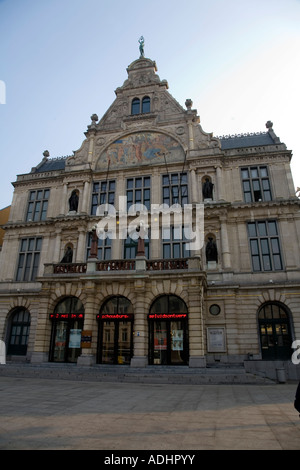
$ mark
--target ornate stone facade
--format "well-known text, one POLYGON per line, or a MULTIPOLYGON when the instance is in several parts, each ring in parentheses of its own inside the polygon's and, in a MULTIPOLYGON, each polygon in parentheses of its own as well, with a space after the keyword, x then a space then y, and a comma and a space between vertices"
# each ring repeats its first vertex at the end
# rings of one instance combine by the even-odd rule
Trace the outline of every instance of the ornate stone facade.
MULTIPOLYGON (((167 81, 159 79, 155 62, 142 56, 127 68, 128 78, 116 92, 116 99, 101 119, 93 113, 81 147, 69 157, 51 159, 47 150, 40 164, 17 178, 1 256, 0 303, 0 336, 6 343, 9 360, 76 362, 80 364, 109 363, 143 366, 150 364, 186 364, 192 367, 204 367, 218 362, 233 363, 290 361, 292 342, 300 338, 300 299, 299 200, 296 196, 290 168, 291 153, 274 133, 272 123, 267 123, 267 132, 248 135, 217 137, 203 131, 190 99, 186 100, 186 110, 169 94, 167 81), (148 210, 152 204, 191 204, 194 226, 197 222, 199 205, 204 209, 204 242, 200 249, 187 252, 184 239, 176 235, 175 218, 166 238, 160 214, 157 219, 160 237, 145 240, 145 256, 136 253, 136 243, 122 231, 121 215, 126 209, 120 196, 127 196, 127 202, 143 204, 148 210), (96 208, 102 203, 113 205, 119 238, 99 242, 95 237, 94 227, 106 214, 99 215, 96 208)), ((139 213, 128 215, 127 222, 134 223, 139 213)), ((153 235, 153 219, 148 218, 149 232, 153 235)))

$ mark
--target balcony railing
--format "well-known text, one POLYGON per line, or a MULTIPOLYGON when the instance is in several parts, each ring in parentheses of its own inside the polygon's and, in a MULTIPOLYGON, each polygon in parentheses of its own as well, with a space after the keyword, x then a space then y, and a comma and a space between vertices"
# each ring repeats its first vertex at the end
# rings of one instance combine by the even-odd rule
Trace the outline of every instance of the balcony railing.
POLYGON ((56 274, 71 274, 76 273, 74 274, 81 273, 85 273, 87 268, 87 264, 85 263, 60 263, 58 264, 54 264, 53 267, 53 273, 56 274))
MULTIPOLYGON (((45 265, 44 275, 53 274, 84 274, 92 271, 101 272, 130 271, 140 270, 140 267, 136 265, 137 261, 136 259, 131 259, 129 260, 104 260, 106 261, 95 260, 94 268, 89 269, 89 263, 68 263, 46 264, 45 265)), ((196 258, 182 258, 178 259, 159 259, 145 260, 143 269, 149 272, 154 271, 188 270, 200 269, 200 261, 196 258)))
POLYGON ((133 259, 129 260, 118 260, 100 261, 96 263, 96 267, 97 271, 122 271, 135 270, 135 261, 136 260, 133 259))
POLYGON ((152 270, 159 270, 157 271, 165 270, 186 269, 188 269, 188 259, 184 258, 180 258, 182 259, 169 259, 151 260, 147 260, 146 263, 146 269, 151 271, 152 270))

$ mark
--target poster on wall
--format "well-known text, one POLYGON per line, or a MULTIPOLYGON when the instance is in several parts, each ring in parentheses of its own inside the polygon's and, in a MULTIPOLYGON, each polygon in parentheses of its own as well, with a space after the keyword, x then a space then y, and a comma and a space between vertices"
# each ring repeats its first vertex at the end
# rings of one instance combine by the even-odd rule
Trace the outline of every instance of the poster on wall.
POLYGON ((172 330, 172 345, 171 347, 173 351, 183 351, 183 330, 172 330))
POLYGON ((80 348, 81 346, 81 329, 70 329, 69 344, 69 348, 80 348))
POLYGON ((225 352, 226 350, 225 328, 223 327, 208 327, 207 330, 207 348, 208 352, 225 352))

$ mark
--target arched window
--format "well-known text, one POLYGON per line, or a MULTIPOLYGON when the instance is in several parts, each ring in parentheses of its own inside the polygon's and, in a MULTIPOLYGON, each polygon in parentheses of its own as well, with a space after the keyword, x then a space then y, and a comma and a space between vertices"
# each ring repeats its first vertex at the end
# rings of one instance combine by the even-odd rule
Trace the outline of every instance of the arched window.
POLYGON ((292 345, 291 328, 289 315, 283 304, 272 302, 268 302, 261 307, 258 313, 258 319, 260 335, 262 359, 269 360, 283 360, 291 358, 291 343, 292 345))
POLYGON ((183 300, 178 297, 174 295, 164 295, 156 299, 152 305, 150 310, 150 314, 160 313, 161 314, 187 314, 187 308, 183 300))
POLYGON ((30 328, 30 316, 29 312, 25 309, 18 309, 14 314, 12 318, 10 337, 9 342, 7 354, 10 355, 26 355, 30 328))
POLYGON ((132 101, 131 110, 131 114, 134 115, 139 114, 140 112, 140 99, 138 98, 134 98, 132 101))
POLYGON ((150 97, 146 96, 142 99, 142 113, 149 113, 150 111, 150 97))

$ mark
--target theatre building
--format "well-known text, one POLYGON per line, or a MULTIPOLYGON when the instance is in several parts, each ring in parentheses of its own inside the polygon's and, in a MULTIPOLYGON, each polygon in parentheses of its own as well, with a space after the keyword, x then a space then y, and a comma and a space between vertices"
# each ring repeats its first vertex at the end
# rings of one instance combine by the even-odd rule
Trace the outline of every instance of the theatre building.
POLYGON ((69 157, 55 158, 46 151, 31 164, 36 165, 26 174, 18 175, 14 184, 14 193, 0 258, 0 338, 6 343, 7 361, 74 363, 81 365, 110 364, 138 367, 177 365, 201 368, 218 364, 241 364, 257 370, 284 364, 288 373, 297 368, 292 362, 293 342, 300 338, 300 211, 290 167, 292 153, 274 132, 272 122, 268 121, 264 132, 220 137, 204 131, 191 100, 187 99, 183 108, 169 92, 167 81, 159 78, 155 62, 142 56, 130 64, 123 85, 115 90, 116 98, 101 119, 93 113, 80 148, 69 157), (197 232, 199 243, 194 243, 197 232))

